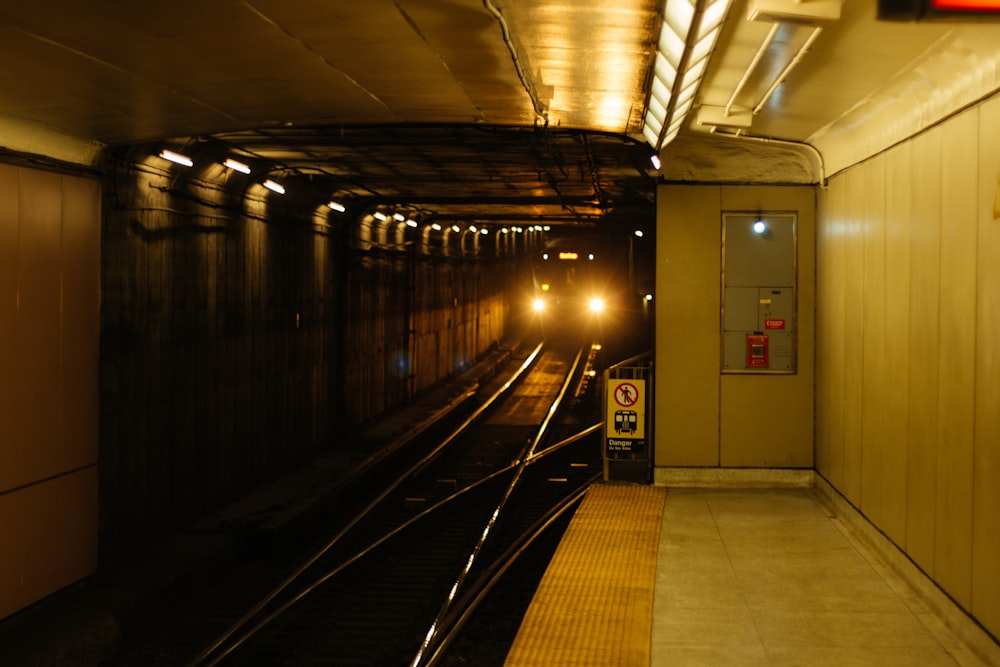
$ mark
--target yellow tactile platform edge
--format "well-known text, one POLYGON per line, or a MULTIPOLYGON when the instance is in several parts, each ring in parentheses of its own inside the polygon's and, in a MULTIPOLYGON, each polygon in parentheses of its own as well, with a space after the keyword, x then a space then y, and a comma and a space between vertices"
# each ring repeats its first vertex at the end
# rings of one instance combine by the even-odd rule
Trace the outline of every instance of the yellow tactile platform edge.
POLYGON ((575 667, 594 666, 607 667, 617 665, 632 667, 648 665, 650 661, 651 628, 659 534, 666 490, 662 487, 596 484, 590 488, 576 512, 541 581, 506 660, 505 667, 568 665, 575 667))

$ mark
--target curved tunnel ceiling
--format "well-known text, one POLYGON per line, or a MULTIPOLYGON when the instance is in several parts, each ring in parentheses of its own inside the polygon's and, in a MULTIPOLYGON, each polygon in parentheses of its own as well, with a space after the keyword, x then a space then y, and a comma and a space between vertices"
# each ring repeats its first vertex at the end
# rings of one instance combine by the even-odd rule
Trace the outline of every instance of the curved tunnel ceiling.
MULTIPOLYGON (((557 224, 586 224, 651 203, 656 180, 814 183, 996 89, 1000 58, 996 26, 879 22, 872 0, 843 0, 838 20, 824 22, 820 32, 806 21, 778 22, 749 19, 756 0, 733 0, 714 50, 706 54, 705 77, 679 139, 663 149, 663 171, 651 172, 641 136, 664 13, 664 0, 365 0, 179 0, 169 3, 124 3, 117 0, 33 0, 0 7, 0 149, 91 165, 107 150, 215 145, 269 165, 274 173, 333 196, 340 192, 357 200, 421 207, 443 217, 478 219, 549 217, 557 224), (698 110, 729 105, 753 110, 749 126, 737 128, 701 122, 698 110), (916 99, 906 93, 925 80, 935 83, 916 99), (932 56, 943 49, 952 56, 939 65, 932 56), (747 70, 757 53, 762 54, 759 70, 747 70), (974 82, 959 91, 956 81, 974 82)), ((838 0, 768 0, 769 6, 809 7, 838 0)))

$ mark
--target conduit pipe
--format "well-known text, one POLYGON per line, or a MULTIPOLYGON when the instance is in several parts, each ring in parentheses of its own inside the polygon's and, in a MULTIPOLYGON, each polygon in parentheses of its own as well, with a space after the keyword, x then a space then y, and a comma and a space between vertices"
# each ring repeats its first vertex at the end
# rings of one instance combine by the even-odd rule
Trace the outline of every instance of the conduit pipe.
POLYGON ((725 116, 730 116, 732 107, 738 94, 740 93, 773 41, 780 27, 780 23, 773 23, 771 28, 761 45, 757 50, 725 106, 725 116))
POLYGON ((822 31, 822 27, 816 27, 792 59, 785 67, 765 94, 763 98, 753 110, 754 115, 758 114, 762 109, 770 97, 792 70, 803 58, 813 43, 822 31))

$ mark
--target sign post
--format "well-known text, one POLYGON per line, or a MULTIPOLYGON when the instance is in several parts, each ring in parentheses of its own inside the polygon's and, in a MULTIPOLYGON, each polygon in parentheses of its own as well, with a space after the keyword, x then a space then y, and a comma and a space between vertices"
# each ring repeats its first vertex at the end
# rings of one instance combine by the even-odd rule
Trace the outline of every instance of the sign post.
POLYGON ((643 483, 650 483, 649 447, 647 440, 647 402, 648 398, 646 368, 618 368, 607 371, 605 377, 604 426, 604 476, 606 481, 625 481, 643 483))

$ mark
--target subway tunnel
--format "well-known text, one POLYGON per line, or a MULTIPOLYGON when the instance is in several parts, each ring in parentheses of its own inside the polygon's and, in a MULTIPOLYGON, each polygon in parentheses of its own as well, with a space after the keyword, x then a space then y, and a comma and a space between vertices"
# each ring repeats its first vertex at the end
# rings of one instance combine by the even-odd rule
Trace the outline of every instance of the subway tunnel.
POLYGON ((251 0, 141 7, 50 0, 0 9, 0 428, 1 618, 17 619, 148 543, 178 532, 304 464, 460 373, 524 327, 534 258, 565 240, 591 239, 614 260, 620 297, 635 318, 624 320, 616 340, 622 350, 649 345, 656 366, 649 481, 669 489, 727 475, 809 474, 825 483, 994 640, 1000 635, 1000 372, 1000 285, 994 269, 1000 256, 999 30, 994 9, 943 9, 927 3, 758 0, 586 2, 410 1, 354 3, 251 0), (764 277, 739 282, 744 223, 788 224, 781 258, 766 255, 764 277))

